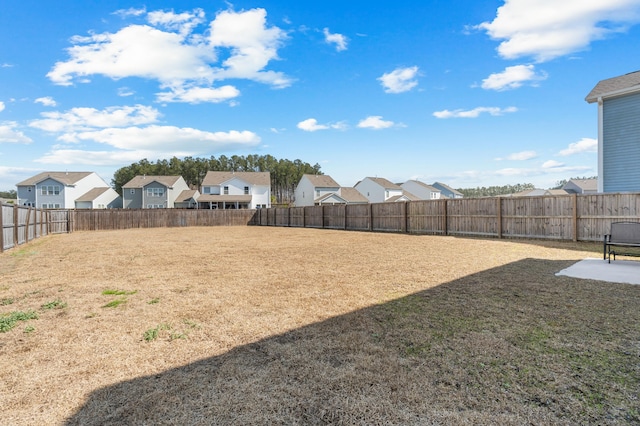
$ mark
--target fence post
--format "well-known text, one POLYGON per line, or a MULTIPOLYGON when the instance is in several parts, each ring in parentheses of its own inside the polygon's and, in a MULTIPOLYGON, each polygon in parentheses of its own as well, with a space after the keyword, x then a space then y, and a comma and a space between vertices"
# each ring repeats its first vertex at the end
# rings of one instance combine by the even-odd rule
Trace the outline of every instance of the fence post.
POLYGON ((497 235, 500 240, 502 237, 502 197, 497 196, 497 201, 497 235))
POLYGON ((290 227, 291 227, 291 208, 289 205, 287 208, 288 219, 287 222, 287 226, 290 227))
POLYGON ((325 227, 325 206, 323 203, 321 206, 321 229, 324 229, 325 227))
POLYGON ((448 204, 448 200, 446 199, 445 198, 443 205, 444 228, 444 235, 448 235, 448 207, 447 209, 448 204))
POLYGON ((0 252, 1 254, 4 250, 4 227, 3 210, 4 210, 2 202, 0 202, 0 252))
POLYGON ((403 204, 403 209, 402 207, 403 213, 403 225, 402 225, 404 229, 402 230, 404 233, 408 233, 408 202, 405 201, 403 204))
MULTIPOLYGON (((30 219, 31 221, 31 206, 29 206, 27 212, 26 222, 25 235, 25 243, 28 243, 29 241, 30 219)), ((34 235, 35 233, 35 226, 34 228, 34 235)), ((35 234, 34 237, 35 239, 35 234)))
POLYGON ((18 228, 19 230, 18 221, 18 206, 14 205, 13 211, 14 225, 14 236, 13 234, 14 240, 14 247, 17 247, 19 242, 18 237, 18 228))
POLYGON ((573 216, 572 220, 573 232, 573 241, 576 242, 578 241, 578 222, 577 201, 577 194, 572 194, 572 200, 573 216))
POLYGON ((345 202, 344 207, 344 230, 347 230, 347 205, 345 202))
POLYGON ((373 205, 370 201, 369 206, 369 231, 373 231, 373 205))

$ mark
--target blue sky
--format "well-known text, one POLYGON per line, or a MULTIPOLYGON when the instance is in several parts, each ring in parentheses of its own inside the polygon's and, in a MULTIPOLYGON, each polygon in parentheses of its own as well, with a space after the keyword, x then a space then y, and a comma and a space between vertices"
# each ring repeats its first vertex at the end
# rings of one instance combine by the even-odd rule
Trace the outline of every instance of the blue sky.
POLYGON ((320 2, 281 1, 98 1, 0 0, 0 190, 15 189, 16 183, 42 171, 95 171, 109 183, 115 170, 145 158, 151 161, 186 156, 203 157, 257 154, 321 164, 322 171, 347 187, 368 176, 383 177, 395 182, 417 179, 429 183, 440 181, 457 188, 525 183, 547 188, 563 178, 597 175, 597 108, 583 100, 598 81, 640 69, 640 0, 530 0, 441 2, 428 0, 385 2, 324 0, 320 2))

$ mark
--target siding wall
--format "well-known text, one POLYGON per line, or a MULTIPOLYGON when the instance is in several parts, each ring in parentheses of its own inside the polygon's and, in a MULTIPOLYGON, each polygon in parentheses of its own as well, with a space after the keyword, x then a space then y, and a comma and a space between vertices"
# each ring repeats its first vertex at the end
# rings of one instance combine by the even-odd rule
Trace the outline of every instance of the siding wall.
POLYGON ((603 192, 640 192, 640 94, 605 100, 603 106, 603 185, 603 192))

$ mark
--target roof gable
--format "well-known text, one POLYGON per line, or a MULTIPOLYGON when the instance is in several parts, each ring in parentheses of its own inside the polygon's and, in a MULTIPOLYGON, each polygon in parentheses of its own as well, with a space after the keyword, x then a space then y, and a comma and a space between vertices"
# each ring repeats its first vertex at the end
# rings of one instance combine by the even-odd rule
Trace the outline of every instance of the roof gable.
POLYGON ((182 178, 181 176, 153 176, 144 175, 140 176, 137 176, 132 179, 121 187, 126 188, 141 188, 153 182, 157 182, 167 187, 173 187, 178 180, 182 178))
POLYGON ((399 185, 395 184, 385 178, 369 177, 365 179, 368 179, 377 184, 385 189, 402 190, 402 189, 399 185))
POLYGON ((88 202, 93 201, 101 195, 103 194, 111 188, 107 187, 97 187, 99 188, 94 188, 85 193, 75 200, 77 202, 88 202))
POLYGON ((302 176, 305 178, 315 187, 324 187, 339 188, 340 186, 331 176, 327 175, 318 175, 306 174, 302 176))
POLYGON ((53 179, 67 186, 76 184, 79 181, 90 175, 95 172, 43 172, 36 175, 17 184, 16 186, 31 186, 36 185, 41 182, 47 179, 53 179))

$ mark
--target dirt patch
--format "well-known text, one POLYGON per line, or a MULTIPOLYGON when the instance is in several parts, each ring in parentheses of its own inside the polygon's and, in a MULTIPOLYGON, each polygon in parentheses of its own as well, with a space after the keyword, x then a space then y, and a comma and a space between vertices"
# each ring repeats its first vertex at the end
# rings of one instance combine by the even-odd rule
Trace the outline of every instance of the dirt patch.
POLYGON ((554 276, 556 272, 585 257, 593 257, 599 245, 509 241, 265 227, 223 227, 219 228, 179 228, 77 233, 47 237, 0 255, 0 314, 18 318, 10 329, 0 335, 0 403, 6 424, 160 424, 392 424, 485 423, 518 424, 633 423, 639 421, 640 287, 554 276), (21 318, 14 313, 36 313, 21 318))

